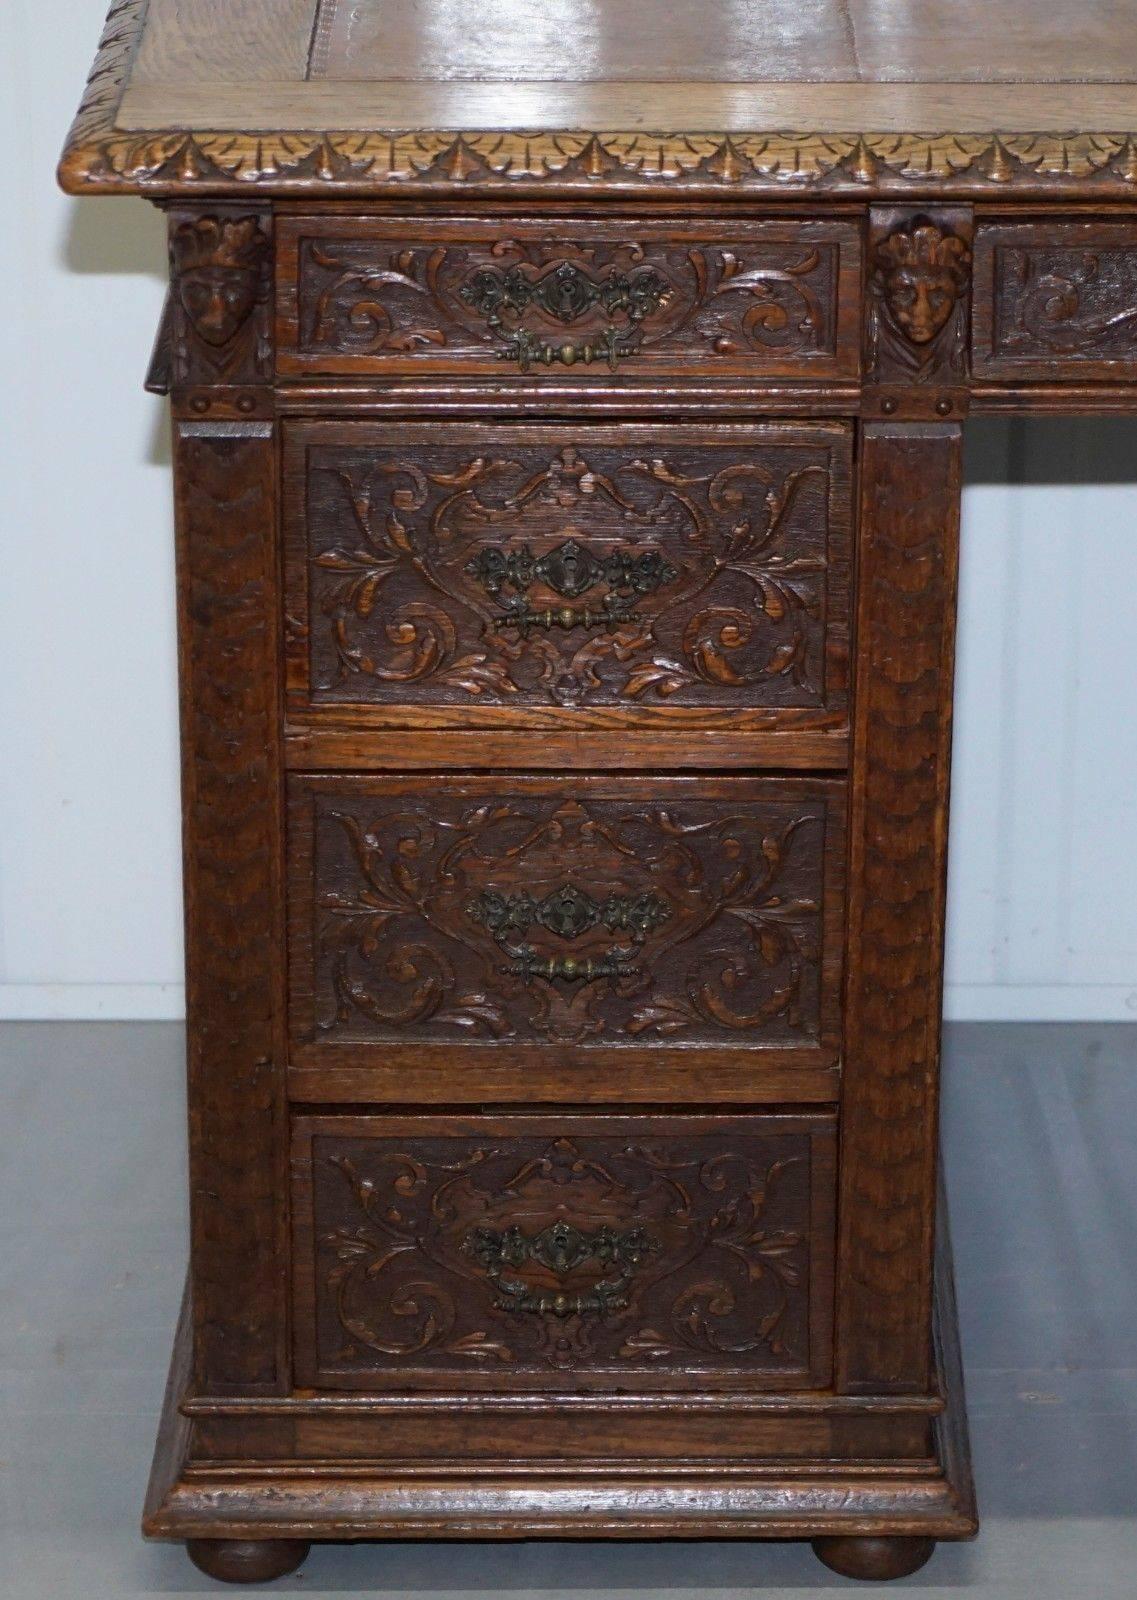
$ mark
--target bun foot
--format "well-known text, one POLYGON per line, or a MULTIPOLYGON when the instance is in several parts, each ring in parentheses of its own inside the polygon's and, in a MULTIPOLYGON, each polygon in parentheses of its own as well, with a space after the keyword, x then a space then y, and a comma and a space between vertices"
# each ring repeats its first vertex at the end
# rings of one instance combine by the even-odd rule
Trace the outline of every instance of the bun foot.
POLYGON ((268 1582, 294 1572, 308 1556, 310 1544, 304 1541, 275 1539, 258 1540, 196 1539, 187 1541, 187 1552, 193 1564, 210 1577, 223 1582, 248 1584, 268 1582))
POLYGON ((908 1576, 923 1567, 933 1554, 935 1543, 933 1539, 910 1537, 858 1537, 832 1536, 815 1538, 812 1542, 814 1552, 822 1563, 837 1573, 850 1578, 871 1581, 885 1581, 908 1576))

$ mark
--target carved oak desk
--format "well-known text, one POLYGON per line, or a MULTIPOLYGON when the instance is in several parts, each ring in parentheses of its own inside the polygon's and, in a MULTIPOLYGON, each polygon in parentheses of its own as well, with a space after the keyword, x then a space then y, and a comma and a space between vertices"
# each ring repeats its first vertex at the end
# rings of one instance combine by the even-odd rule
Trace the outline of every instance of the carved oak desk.
POLYGON ((145 1524, 220 1578, 255 1579, 290 1571, 314 1539, 558 1536, 807 1537, 838 1572, 899 1577, 975 1527, 946 1240, 937 1226, 937 1073, 961 427, 969 410, 1129 410, 1137 377, 1137 110, 1133 37, 1105 0, 1072 7, 761 0, 726 7, 384 0, 119 0, 60 170, 74 194, 146 194, 168 211, 173 283, 150 382, 173 399, 180 574, 193 1260, 145 1524))

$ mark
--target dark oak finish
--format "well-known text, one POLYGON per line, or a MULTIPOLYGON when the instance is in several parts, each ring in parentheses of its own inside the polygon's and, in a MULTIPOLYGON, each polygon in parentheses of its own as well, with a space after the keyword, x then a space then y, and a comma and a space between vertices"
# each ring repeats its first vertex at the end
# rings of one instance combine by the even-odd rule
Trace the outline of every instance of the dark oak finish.
POLYGON ((485 1096, 506 1053, 527 1071, 529 1098, 572 1100, 594 1049, 640 1099, 652 1096, 655 1071, 671 1049, 688 1053, 689 1097, 703 1097, 703 1081, 724 1066, 747 1073, 758 1088, 767 1051, 773 1068, 833 1066, 839 1048, 844 789, 838 781, 714 779, 512 778, 502 775, 425 787, 421 779, 332 777, 293 779, 290 786, 290 962, 292 1059, 299 1068, 370 1067, 381 1099, 404 1099, 399 1073, 430 1065, 458 1100, 485 1096))
POLYGON ((289 423, 285 454, 290 706, 293 716, 367 707, 369 724, 430 726, 442 712, 451 725, 664 726, 842 730, 846 722, 852 435, 847 425, 720 427, 527 428, 289 423))
POLYGON ((841 1144, 840 1264, 838 1290, 838 1383, 848 1392, 919 1391, 929 1382, 929 1325, 935 1209, 937 1104, 953 653, 962 437, 956 425, 875 423, 863 428, 854 731, 850 826, 850 889, 841 1144))
POLYGON ((175 425, 184 772, 188 1051, 196 1372, 199 1384, 218 1392, 276 1390, 286 1386, 288 1367, 280 1189, 287 1135, 280 1046, 281 828, 275 561, 276 451, 271 423, 180 422, 175 425))
POLYGON ((297 1381, 310 1388, 371 1390, 439 1384, 572 1390, 716 1386, 782 1389, 823 1386, 829 1381, 832 1310, 833 1120, 771 1117, 758 1120, 567 1118, 454 1121, 329 1117, 297 1121, 294 1145, 297 1381))
POLYGON ((921 5, 749 0, 700 20, 655 0, 598 0, 603 59, 503 3, 474 28, 455 1, 227 0, 222 27, 208 0, 119 0, 60 170, 69 189, 146 194, 168 207, 172 284, 149 378, 174 408, 184 740, 192 1263, 143 1527, 231 1582, 291 1571, 313 1539, 409 1537, 797 1537, 837 1572, 878 1581, 916 1571, 937 1541, 977 1528, 937 1146, 939 1030, 962 427, 969 411, 1132 411, 1137 371, 1137 61, 1106 0, 1086 0, 1075 37, 1058 13, 961 0, 951 17, 921 5))
POLYGON ((301 1540, 239 1540, 189 1539, 187 1543, 187 1552, 195 1565, 208 1576, 221 1581, 240 1584, 265 1583, 294 1572, 306 1559, 311 1545, 301 1540))
POLYGON ((498 383, 570 373, 583 381, 612 372, 628 379, 730 374, 742 378, 855 378, 859 367, 857 312, 861 268, 859 230, 848 222, 737 222, 697 225, 628 218, 618 223, 509 221, 487 229, 422 220, 410 232, 403 222, 343 217, 332 228, 318 215, 286 220, 279 230, 277 369, 284 375, 397 373, 424 368, 453 379, 490 375, 498 383))
POLYGON ((992 222, 978 231, 976 246, 975 370, 977 378, 1051 382, 1058 380, 1112 380, 1137 377, 1137 224, 1118 221, 1064 220, 1057 223, 992 222))
POLYGON ((928 1538, 831 1536, 813 1540, 813 1549, 821 1561, 835 1572, 850 1578, 878 1582, 909 1576, 924 1566, 934 1552, 935 1542, 928 1538))

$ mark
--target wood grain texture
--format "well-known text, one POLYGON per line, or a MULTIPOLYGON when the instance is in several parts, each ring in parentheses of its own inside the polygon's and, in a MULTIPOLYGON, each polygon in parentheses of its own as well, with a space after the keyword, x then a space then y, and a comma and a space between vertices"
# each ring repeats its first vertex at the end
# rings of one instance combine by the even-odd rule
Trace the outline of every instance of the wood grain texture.
POLYGON ((844 789, 834 781, 514 777, 452 778, 428 788, 416 778, 297 777, 290 784, 290 926, 293 1063, 305 1067, 424 1067, 432 1060, 456 1093, 477 1093, 509 1061, 529 1064, 531 1093, 572 1095, 574 1069, 596 1048, 613 1064, 628 1054, 628 1072, 648 1078, 664 1049, 691 1050, 692 1090, 721 1061, 762 1071, 754 1052, 775 1052, 771 1065, 827 1066, 835 1062, 838 1043, 844 789))
POLYGON ((846 724, 851 435, 840 425, 696 428, 495 428, 297 423, 285 430, 288 699, 294 716, 366 711, 385 725, 606 727, 841 729, 846 724))
POLYGON ((1127 222, 1066 220, 1045 223, 991 222, 978 230, 976 248, 975 377, 1043 382, 1132 380, 1137 374, 1137 225, 1127 222))
POLYGON ((733 222, 726 228, 640 220, 543 224, 519 217, 492 228, 423 220, 414 226, 368 218, 339 218, 332 226, 319 214, 281 223, 278 258, 279 366, 284 373, 408 373, 425 368, 454 376, 539 377, 547 370, 585 382, 615 370, 627 378, 682 374, 696 362, 712 372, 798 378, 856 376, 859 357, 856 315, 860 276, 859 230, 845 222, 733 222))
POLYGON ((277 1389, 287 1382, 285 1275, 280 1187, 285 1136, 279 1001, 281 889, 275 554, 276 456, 273 426, 266 423, 182 423, 175 428, 183 735, 183 787, 186 888, 187 1017, 191 1158, 191 1211, 196 1382, 209 1391, 277 1389))
POLYGON ((297 716, 285 728, 285 764, 296 771, 468 771, 477 767, 538 771, 607 770, 675 772, 688 769, 826 772, 844 770, 848 756, 848 730, 818 731, 733 729, 729 722, 743 720, 737 711, 723 718, 723 725, 707 727, 708 714, 670 715, 664 727, 626 729, 618 714, 604 719, 580 714, 591 725, 581 730, 565 716, 560 729, 542 728, 539 739, 526 728, 501 731, 470 723, 484 720, 463 710, 431 718, 431 726, 414 730, 393 728, 371 716, 345 720, 297 716))
POLYGON ((166 85, 173 83, 211 84, 229 82, 245 83, 305 77, 313 26, 314 0, 190 0, 148 0, 146 19, 131 74, 132 83, 166 85))
MULTIPOLYGON (((145 1526, 150 1537, 308 1538, 395 1537, 813 1537, 838 1534, 965 1538, 976 1532, 966 1456, 926 1446, 892 1461, 880 1427, 922 1399, 802 1393, 781 1395, 734 1391, 716 1395, 679 1393, 459 1396, 449 1393, 188 1401, 185 1408, 196 1434, 223 1422, 255 1429, 279 1417, 287 1436, 308 1441, 299 1455, 281 1440, 282 1454, 259 1462, 219 1462, 206 1450, 189 1471, 189 1447, 164 1425, 152 1481, 167 1487, 154 1499, 145 1526), (534 1460, 544 1427, 596 1451, 593 1459, 534 1460), (835 1449, 816 1428, 825 1416, 841 1422, 835 1449), (685 1429, 706 1454, 683 1462, 685 1429), (448 1455, 460 1447, 463 1426, 476 1448, 463 1459, 448 1455), (429 1461, 430 1429, 440 1429, 441 1460, 429 1461), (735 1453, 735 1430, 753 1446, 749 1462, 735 1453), (612 1450, 627 1456, 627 1470, 615 1472, 612 1450), (356 1427, 361 1428, 354 1460, 347 1459, 356 1427), (521 1462, 510 1453, 521 1437, 521 1462)), ((962 1401, 955 1388, 954 1320, 944 1316, 948 1359, 935 1384, 946 1384, 950 1419, 962 1401)), ((945 1293, 945 1259, 937 1265, 937 1299, 945 1293)))
POLYGON ((849 1391, 920 1391, 928 1384, 944 901, 961 454, 961 431, 953 425, 869 424, 863 431, 850 845, 849 957, 841 1118, 841 1181, 837 1343, 837 1385, 849 1391))
POLYGON ((788 1388, 824 1384, 829 1374, 833 1192, 833 1119, 569 1119, 304 1119, 296 1124, 293 1166, 296 1222, 297 1366, 299 1382, 324 1388, 372 1389, 462 1384, 565 1390, 738 1384, 788 1388))
POLYGON ((494 84, 483 125, 464 123, 437 88, 413 109, 392 96, 368 100, 338 129, 334 109, 351 97, 342 84, 331 103, 322 84, 276 84, 257 104, 249 74, 226 101, 223 83, 187 100, 174 81, 118 121, 146 13, 146 0, 117 0, 60 164, 60 180, 70 192, 246 195, 254 185, 267 196, 445 192, 710 193, 743 189, 772 196, 795 190, 861 197, 913 192, 951 199, 998 193, 1065 200, 1132 195, 1137 176, 1132 93, 1096 86, 1090 95, 1074 86, 1040 91, 1029 83, 936 95, 933 84, 841 87, 836 97, 798 84, 779 99, 772 85, 732 106, 729 86, 719 85, 711 105, 683 83, 677 96, 638 100, 625 89, 617 103, 556 112, 564 97, 547 91, 535 103, 511 100, 494 84))

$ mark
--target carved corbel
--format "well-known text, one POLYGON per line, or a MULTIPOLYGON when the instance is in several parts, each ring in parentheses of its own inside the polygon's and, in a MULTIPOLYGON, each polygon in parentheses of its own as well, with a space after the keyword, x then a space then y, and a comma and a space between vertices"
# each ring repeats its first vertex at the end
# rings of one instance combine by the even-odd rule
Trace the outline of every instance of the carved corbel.
POLYGON ((248 213, 220 207, 207 212, 175 210, 170 213, 169 250, 171 276, 171 374, 178 401, 191 414, 254 416, 264 413, 269 400, 258 391, 271 383, 273 373, 271 216, 268 212, 248 213))
POLYGON ((866 370, 864 408, 866 415, 925 420, 956 418, 966 413, 968 401, 973 220, 970 208, 954 207, 925 212, 909 208, 881 207, 870 211, 866 313, 866 370))

